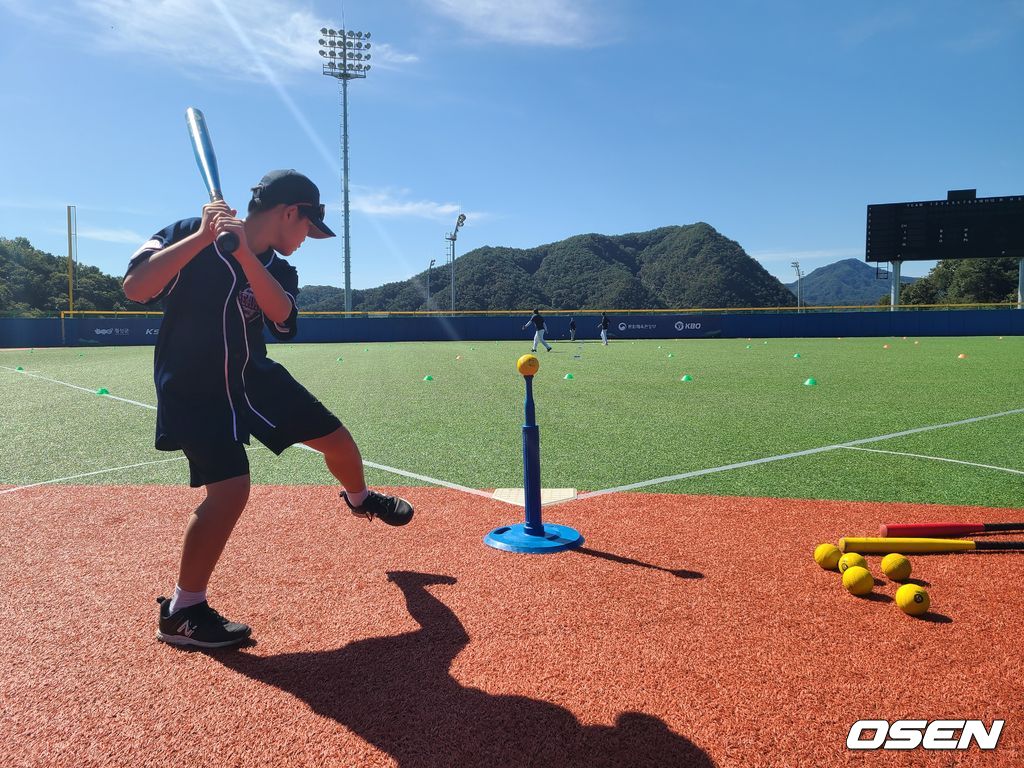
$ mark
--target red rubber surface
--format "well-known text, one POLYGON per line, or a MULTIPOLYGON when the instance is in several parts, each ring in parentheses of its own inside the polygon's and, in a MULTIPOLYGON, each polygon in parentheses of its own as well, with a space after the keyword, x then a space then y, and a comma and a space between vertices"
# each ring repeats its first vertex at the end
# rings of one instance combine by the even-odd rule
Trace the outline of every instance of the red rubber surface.
MULTIPOLYGON (((228 617, 252 624, 257 644, 241 651, 185 652, 155 641, 156 596, 172 590, 183 525, 202 493, 179 487, 50 486, 0 495, 0 514, 6 539, 0 564, 0 765, 7 766, 556 766, 1015 766, 1024 765, 1021 554, 911 556, 915 576, 927 582, 934 611, 921 620, 902 615, 891 599, 897 585, 886 581, 866 600, 844 592, 838 574, 821 570, 810 556, 817 543, 876 532, 881 520, 1014 519, 1018 510, 620 493, 546 508, 545 520, 574 526, 587 536, 586 550, 547 556, 514 555, 486 548, 481 537, 493 527, 522 520, 522 509, 445 490, 404 488, 419 511, 412 525, 398 530, 342 513, 335 490, 316 487, 257 487, 211 585, 210 602, 228 617), (993 752, 849 752, 844 744, 851 724, 858 719, 1006 719, 1000 746, 993 752)), ((868 557, 877 578, 879 558, 868 557)))

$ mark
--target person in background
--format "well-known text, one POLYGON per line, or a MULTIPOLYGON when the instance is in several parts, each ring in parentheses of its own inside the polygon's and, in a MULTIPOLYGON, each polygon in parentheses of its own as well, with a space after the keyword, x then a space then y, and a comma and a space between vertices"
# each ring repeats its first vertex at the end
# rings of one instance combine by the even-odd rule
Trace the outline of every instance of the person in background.
POLYGON ((533 309, 533 314, 529 321, 523 327, 524 331, 531 323, 535 326, 535 335, 534 337, 532 351, 536 353, 538 343, 543 345, 547 351, 551 351, 552 347, 545 341, 545 323, 544 319, 539 313, 538 309, 533 309))

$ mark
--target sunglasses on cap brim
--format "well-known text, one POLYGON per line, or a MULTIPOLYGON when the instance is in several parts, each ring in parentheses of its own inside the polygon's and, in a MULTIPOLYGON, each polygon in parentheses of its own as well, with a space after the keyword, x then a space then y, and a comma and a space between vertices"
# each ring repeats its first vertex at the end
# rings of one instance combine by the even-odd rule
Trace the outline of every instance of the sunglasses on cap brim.
POLYGON ((300 204, 297 207, 301 214, 309 218, 315 219, 318 221, 323 221, 325 217, 325 205, 321 204, 317 206, 300 204))

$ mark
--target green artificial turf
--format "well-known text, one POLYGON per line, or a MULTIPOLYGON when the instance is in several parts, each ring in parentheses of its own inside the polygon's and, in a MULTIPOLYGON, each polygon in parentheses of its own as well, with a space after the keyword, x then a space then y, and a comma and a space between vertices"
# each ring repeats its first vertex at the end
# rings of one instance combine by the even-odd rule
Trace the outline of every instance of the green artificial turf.
MULTIPOLYGON (((556 343, 552 352, 539 351, 541 367, 534 383, 544 486, 596 490, 1024 408, 1024 337, 678 340, 556 343)), ((526 342, 484 342, 273 345, 269 352, 341 418, 357 439, 365 460, 474 488, 522 486, 521 433, 524 387, 514 361, 531 346, 526 342)), ((146 462, 163 462, 75 479, 77 483, 186 483, 186 463, 152 448, 155 413, 150 409, 92 394, 102 386, 117 396, 155 406, 151 348, 86 348, 1 352, 0 362, 0 483, 20 485, 146 462), (29 373, 84 387, 82 392, 13 371, 19 365, 29 373)), ((659 492, 1024 506, 1024 476, 1003 471, 890 454, 840 449, 649 486, 644 489, 659 492)), ((861 448, 919 454, 1024 471, 1024 413, 865 444, 861 448)), ((259 483, 331 483, 318 455, 293 448, 278 458, 253 442, 252 479, 259 483)), ((409 485, 420 482, 378 470, 367 471, 371 484, 409 485)))

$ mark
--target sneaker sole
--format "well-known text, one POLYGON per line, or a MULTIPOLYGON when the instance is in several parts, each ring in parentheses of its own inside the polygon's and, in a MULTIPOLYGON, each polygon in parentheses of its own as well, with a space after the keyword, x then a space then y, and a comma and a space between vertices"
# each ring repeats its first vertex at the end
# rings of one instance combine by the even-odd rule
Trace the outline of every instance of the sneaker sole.
POLYGON ((189 638, 179 635, 166 635, 158 630, 156 634, 156 638, 161 641, 172 645, 184 647, 187 646, 203 648, 221 648, 228 647, 240 644, 246 641, 250 638, 250 633, 236 639, 215 643, 200 641, 189 638))

